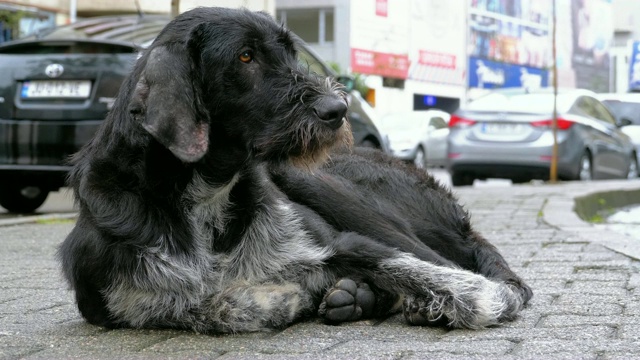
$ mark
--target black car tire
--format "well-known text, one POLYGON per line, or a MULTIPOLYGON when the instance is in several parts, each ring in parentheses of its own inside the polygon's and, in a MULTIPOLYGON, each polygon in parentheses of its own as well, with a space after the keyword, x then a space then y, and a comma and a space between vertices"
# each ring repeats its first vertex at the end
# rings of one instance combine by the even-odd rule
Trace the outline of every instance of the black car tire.
POLYGON ((455 172, 451 174, 452 184, 455 186, 468 186, 473 185, 475 179, 471 174, 464 172, 455 172))
POLYGON ((579 163, 579 168, 576 180, 583 181, 588 181, 593 179, 593 173, 592 160, 589 152, 587 150, 582 156, 579 163))
POLYGON ((13 184, 5 184, 1 187, 0 194, 0 206, 12 213, 32 213, 44 203, 50 191, 37 186, 21 186, 13 184))

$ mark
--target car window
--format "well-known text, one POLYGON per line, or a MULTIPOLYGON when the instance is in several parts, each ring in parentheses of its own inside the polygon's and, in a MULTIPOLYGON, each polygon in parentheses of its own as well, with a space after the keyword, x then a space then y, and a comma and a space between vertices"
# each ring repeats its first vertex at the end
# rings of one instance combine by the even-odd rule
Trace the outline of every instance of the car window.
POLYGON ((615 125, 615 119, 603 105, 599 101, 594 98, 587 96, 583 96, 576 102, 577 109, 578 114, 585 115, 598 120, 611 124, 615 125))
MULTIPOLYGON (((467 109, 471 110, 490 111, 505 111, 522 112, 549 113, 553 112, 554 96, 552 93, 509 94, 495 93, 491 93, 475 100, 467 105, 467 109)), ((556 103, 558 112, 565 112, 571 106, 573 99, 570 94, 558 94, 556 103)))
POLYGON ((430 120, 430 126, 432 126, 436 129, 446 128, 447 127, 447 123, 446 122, 443 118, 439 117, 432 117, 430 120))
POLYGON ((619 121, 624 118, 628 119, 635 125, 640 125, 640 103, 614 100, 603 100, 602 102, 604 103, 617 119, 619 121))
POLYGON ((580 96, 577 100, 574 106, 571 111, 571 112, 579 115, 586 116, 594 118, 597 118, 597 114, 594 105, 594 101, 590 101, 588 97, 584 96, 580 96))
POLYGON ((333 75, 328 73, 322 62, 316 58, 304 48, 300 47, 298 50, 298 59, 300 64, 304 67, 317 74, 324 76, 328 76, 333 75))
POLYGON ((596 99, 592 99, 594 102, 594 108, 598 119, 613 125, 617 124, 614 117, 604 105, 597 100, 596 99))

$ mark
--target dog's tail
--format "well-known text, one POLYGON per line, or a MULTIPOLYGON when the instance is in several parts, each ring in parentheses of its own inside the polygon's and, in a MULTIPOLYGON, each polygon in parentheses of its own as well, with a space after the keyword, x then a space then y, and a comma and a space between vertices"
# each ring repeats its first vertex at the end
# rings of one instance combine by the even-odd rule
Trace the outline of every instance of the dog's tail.
POLYGON ((387 275, 395 291, 405 295, 404 308, 405 316, 410 323, 417 325, 424 325, 436 322, 446 321, 447 325, 456 328, 469 328, 474 329, 497 325, 502 322, 514 319, 526 302, 526 295, 516 287, 503 282, 492 281, 481 275, 461 269, 441 266, 420 260, 408 254, 404 254, 397 257, 385 260, 380 265, 380 274, 387 275))

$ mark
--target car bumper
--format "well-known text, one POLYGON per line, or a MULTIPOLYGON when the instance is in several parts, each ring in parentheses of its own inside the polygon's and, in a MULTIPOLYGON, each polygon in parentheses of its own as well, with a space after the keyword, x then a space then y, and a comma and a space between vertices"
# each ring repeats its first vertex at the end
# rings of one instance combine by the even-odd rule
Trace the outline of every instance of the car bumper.
POLYGON ((0 169, 7 170, 27 170, 31 168, 37 168, 46 171, 58 171, 64 168, 69 157, 76 152, 91 139, 103 120, 61 121, 48 121, 12 120, 0 119, 0 169))
MULTIPOLYGON (((545 134, 534 142, 526 143, 504 143, 469 141, 465 139, 456 138, 450 139, 448 155, 447 168, 451 173, 463 171, 473 173, 476 178, 525 178, 548 179, 553 151, 553 137, 549 134, 545 134)), ((558 175, 563 178, 572 179, 578 172, 580 159, 585 149, 575 146, 576 142, 570 138, 571 134, 559 134, 558 139, 558 175)))

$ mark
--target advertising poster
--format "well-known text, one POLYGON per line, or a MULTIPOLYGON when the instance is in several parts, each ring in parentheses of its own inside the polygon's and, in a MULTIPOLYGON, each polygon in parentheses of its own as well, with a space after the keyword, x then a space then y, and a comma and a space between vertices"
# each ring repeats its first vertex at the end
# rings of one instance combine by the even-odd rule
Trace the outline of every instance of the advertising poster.
POLYGON ((410 0, 395 1, 391 0, 360 0, 356 11, 351 11, 351 66, 353 72, 402 79, 407 79, 409 68, 410 25, 406 20, 409 16, 410 0))
POLYGON ((632 41, 629 61, 629 91, 636 91, 640 90, 640 41, 632 41))
POLYGON ((572 52, 571 63, 575 76, 575 87, 588 89, 598 92, 609 92, 609 80, 610 66, 609 51, 613 37, 612 11, 611 0, 572 0, 570 4, 572 32, 572 52))
POLYGON ((410 12, 411 22, 411 40, 409 57, 410 63, 409 78, 413 80, 455 85, 464 85, 466 79, 464 70, 466 58, 464 45, 465 37, 465 27, 464 18, 459 15, 465 12, 463 1, 418 0, 412 0, 410 12))
POLYGON ((552 0, 515 0, 509 1, 487 0, 470 0, 468 25, 467 50, 469 56, 468 71, 469 87, 486 89, 504 87, 535 87, 548 85, 548 70, 551 59, 552 34, 551 19, 552 0))

